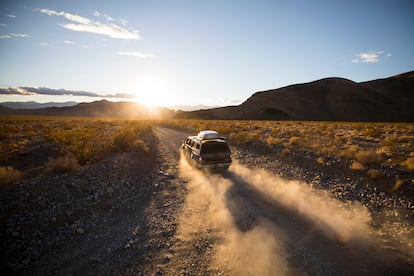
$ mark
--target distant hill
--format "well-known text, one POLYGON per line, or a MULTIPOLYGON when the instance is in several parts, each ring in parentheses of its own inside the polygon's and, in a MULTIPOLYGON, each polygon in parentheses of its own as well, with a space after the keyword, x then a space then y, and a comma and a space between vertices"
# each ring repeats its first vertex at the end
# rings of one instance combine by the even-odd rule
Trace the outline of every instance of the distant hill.
POLYGON ((240 105, 187 112, 179 112, 174 118, 213 119, 239 119, 262 120, 311 120, 346 121, 414 121, 414 71, 410 72, 388 78, 358 83, 342 78, 328 78, 302 84, 298 84, 272 90, 257 92, 240 105))
POLYGON ((130 102, 113 102, 104 100, 87 103, 81 103, 74 106, 56 107, 51 107, 36 109, 11 109, 6 107, 0 106, 0 114, 32 115, 59 116, 95 117, 127 118, 171 118, 175 113, 175 112, 166 108, 153 108, 142 104, 130 102))
POLYGON ((6 107, 14 109, 36 109, 48 107, 56 107, 73 106, 79 103, 77 102, 56 102, 40 103, 33 101, 30 101, 26 102, 4 102, 0 103, 0 105, 6 107))

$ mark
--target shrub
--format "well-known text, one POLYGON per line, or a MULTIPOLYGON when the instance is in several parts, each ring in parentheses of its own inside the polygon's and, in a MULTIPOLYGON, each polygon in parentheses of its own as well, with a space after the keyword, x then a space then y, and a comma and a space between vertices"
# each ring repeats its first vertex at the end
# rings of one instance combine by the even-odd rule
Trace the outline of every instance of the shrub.
POLYGON ((73 156, 68 155, 66 156, 57 158, 57 159, 53 158, 49 158, 49 160, 46 166, 46 171, 48 172, 57 173, 61 173, 74 171, 78 169, 79 165, 77 161, 73 156))
POLYGON ((367 174, 369 178, 374 179, 380 178, 383 177, 383 173, 379 170, 373 169, 369 169, 371 170, 368 170, 367 174))
POLYGON ((367 128, 361 133, 363 136, 378 137, 381 135, 381 131, 377 129, 373 128, 367 128))
POLYGON ((133 144, 134 142, 137 138, 137 133, 136 133, 130 129, 122 129, 114 136, 113 141, 114 146, 118 149, 122 151, 127 151, 133 148, 133 144))
POLYGON ((282 151, 282 154, 285 155, 289 155, 291 152, 292 151, 288 148, 284 148, 282 151))
POLYGON ((292 136, 289 140, 289 144, 292 145, 300 145, 301 141, 301 138, 297 136, 292 136))
POLYGON ((361 163, 357 161, 356 161, 352 162, 352 163, 349 168, 353 170, 358 170, 360 171, 365 169, 364 165, 361 163))
POLYGON ((395 192, 396 191, 399 189, 402 184, 404 184, 404 181, 402 179, 396 178, 396 180, 393 187, 392 187, 391 191, 395 192))
POLYGON ((350 146, 344 149, 338 153, 338 157, 343 158, 350 160, 355 158, 356 153, 360 151, 361 149, 362 148, 357 145, 350 145, 350 146))
POLYGON ((248 138, 245 132, 240 132, 238 133, 231 133, 229 137, 229 138, 231 142, 232 143, 236 145, 242 145, 247 143, 248 138))
POLYGON ((388 136, 384 138, 385 139, 380 142, 382 146, 390 147, 394 147, 396 145, 397 141, 397 137, 394 135, 390 136, 388 136))
POLYGON ((144 151, 142 152, 149 153, 150 151, 150 147, 142 140, 136 140, 134 141, 132 146, 133 150, 144 151))
POLYGON ((20 171, 16 170, 11 167, 0 167, 0 184, 10 184, 16 182, 19 178, 20 180, 21 175, 20 171))
POLYGON ((270 146, 274 145, 278 145, 282 143, 282 139, 273 137, 268 137, 266 140, 267 145, 270 146))
POLYGON ((356 160, 357 160, 363 164, 367 165, 368 164, 378 164, 383 162, 383 155, 373 151, 364 150, 357 152, 355 155, 356 160))
POLYGON ((323 165, 326 163, 325 159, 322 157, 318 157, 316 161, 317 161, 318 164, 323 165))
POLYGON ((404 165, 410 170, 414 170, 414 157, 412 157, 408 158, 408 159, 404 161, 404 165))

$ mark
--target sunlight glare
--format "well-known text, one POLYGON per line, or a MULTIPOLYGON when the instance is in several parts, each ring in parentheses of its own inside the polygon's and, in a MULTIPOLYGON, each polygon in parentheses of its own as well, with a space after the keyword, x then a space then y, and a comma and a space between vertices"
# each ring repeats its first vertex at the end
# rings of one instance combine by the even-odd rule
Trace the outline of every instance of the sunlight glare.
POLYGON ((162 106, 168 104, 169 96, 168 86, 166 85, 165 81, 160 78, 152 76, 148 76, 143 79, 138 85, 137 94, 137 101, 150 106, 162 106))

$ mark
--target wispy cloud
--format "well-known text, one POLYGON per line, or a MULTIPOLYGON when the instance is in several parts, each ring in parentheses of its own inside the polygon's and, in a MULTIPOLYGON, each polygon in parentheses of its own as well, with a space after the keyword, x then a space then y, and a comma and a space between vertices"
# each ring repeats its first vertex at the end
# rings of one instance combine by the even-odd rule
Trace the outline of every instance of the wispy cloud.
POLYGON ((93 15, 97 17, 102 17, 104 18, 108 21, 114 21, 114 19, 108 15, 104 13, 101 13, 95 10, 93 14, 93 15))
POLYGON ((65 40, 64 43, 67 44, 74 44, 74 42, 69 40, 65 40))
POLYGON ((127 19, 123 18, 120 19, 122 25, 125 26, 127 25, 128 21, 127 19))
POLYGON ((352 63, 376 63, 380 61, 383 57, 389 57, 392 55, 388 53, 383 52, 385 51, 377 50, 379 51, 371 51, 364 53, 357 54, 355 59, 352 60, 352 63))
POLYGON ((125 93, 103 94, 96 93, 92 92, 82 91, 77 91, 61 89, 54 89, 43 87, 9 87, 5 88, 0 87, 0 95, 50 95, 73 96, 84 96, 88 97, 111 98, 136 98, 136 95, 125 93))
POLYGON ((141 58, 151 58, 155 56, 151 53, 146 53, 131 51, 118 51, 119 56, 120 55, 127 56, 131 56, 141 58))
MULTIPOLYGON (((97 21, 93 21, 87 18, 69 13, 61 11, 57 11, 48 9, 39 9, 38 11, 42 13, 46 14, 50 16, 52 15, 64 17, 66 19, 71 22, 61 24, 62 27, 75 31, 81 32, 85 32, 104 35, 108 36, 112 38, 134 40, 140 39, 138 31, 132 30, 128 30, 124 28, 113 23, 102 23, 97 21)), ((95 11, 94 16, 104 16, 107 20, 112 19, 108 16, 95 11)))
POLYGON ((6 17, 12 18, 16 18, 16 16, 11 14, 7 14, 6 17))
POLYGON ((17 38, 25 38, 29 36, 30 35, 18 33, 9 33, 11 34, 2 35, 1 34, 0 39, 4 39, 17 38))

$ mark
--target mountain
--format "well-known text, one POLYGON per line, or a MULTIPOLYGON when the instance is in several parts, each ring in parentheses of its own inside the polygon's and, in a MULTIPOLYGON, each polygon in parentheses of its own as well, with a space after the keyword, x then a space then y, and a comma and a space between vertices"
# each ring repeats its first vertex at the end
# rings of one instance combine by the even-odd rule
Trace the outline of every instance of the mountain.
POLYGON ((104 100, 87 103, 81 103, 74 106, 56 107, 51 107, 36 109, 12 109, 0 106, 0 114, 32 115, 57 116, 95 117, 126 118, 171 118, 175 113, 174 111, 164 108, 149 107, 142 104, 130 102, 113 102, 104 100))
POLYGON ((40 103, 33 101, 30 101, 26 102, 4 102, 0 103, 1 106, 7 107, 13 109, 36 109, 48 107, 56 107, 73 106, 79 103, 77 102, 56 102, 40 103))
POLYGON ((221 119, 277 120, 301 120, 346 121, 414 121, 414 71, 406 73, 387 78, 358 83, 342 78, 328 78, 306 83, 287 86, 282 88, 254 93, 253 95, 240 105, 187 112, 179 112, 174 118, 221 119))

